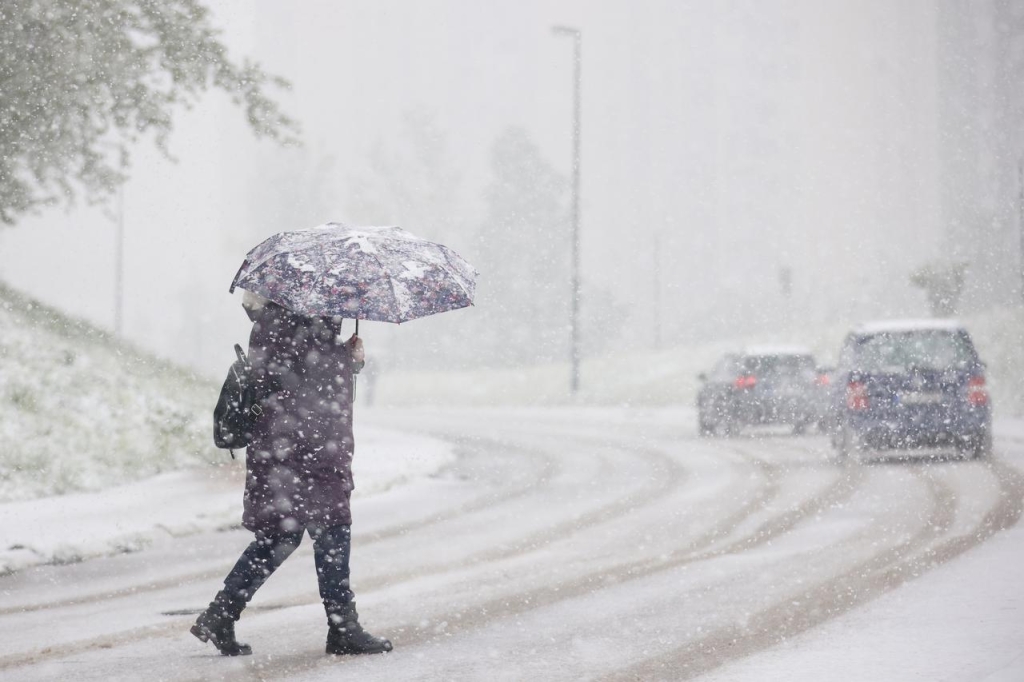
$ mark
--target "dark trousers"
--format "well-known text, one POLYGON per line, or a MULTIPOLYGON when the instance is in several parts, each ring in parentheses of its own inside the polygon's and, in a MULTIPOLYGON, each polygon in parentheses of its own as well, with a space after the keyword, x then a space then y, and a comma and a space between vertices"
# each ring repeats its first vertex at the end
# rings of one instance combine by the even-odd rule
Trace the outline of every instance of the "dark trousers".
POLYGON ((243 608, 267 579, 291 554, 299 545, 305 532, 309 532, 314 544, 314 556, 321 596, 325 605, 341 605, 352 601, 354 596, 349 587, 350 570, 349 565, 351 538, 349 525, 339 525, 328 528, 310 527, 296 532, 271 535, 257 532, 256 538, 242 554, 224 581, 224 595, 243 608))

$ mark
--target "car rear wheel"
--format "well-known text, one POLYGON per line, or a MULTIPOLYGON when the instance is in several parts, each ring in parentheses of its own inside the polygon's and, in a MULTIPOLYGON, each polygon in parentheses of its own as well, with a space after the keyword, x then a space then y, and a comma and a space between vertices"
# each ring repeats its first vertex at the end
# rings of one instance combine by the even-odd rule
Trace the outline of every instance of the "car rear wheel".
POLYGON ((715 425, 711 422, 708 419, 704 414, 699 414, 699 435, 702 437, 710 437, 715 435, 715 425))
POLYGON ((813 420, 805 419, 806 420, 795 421, 793 428, 793 435, 802 435, 806 434, 809 428, 814 422, 813 420))
POLYGON ((991 431, 987 429, 964 443, 961 448, 961 452, 965 455, 976 460, 984 460, 991 457, 993 448, 991 431))
POLYGON ((847 424, 842 424, 839 428, 838 438, 835 441, 837 459, 841 462, 859 462, 862 458, 864 450, 864 444, 859 434, 847 424))
POLYGON ((724 436, 728 437, 737 435, 742 430, 742 424, 738 419, 731 417, 724 417, 718 425, 719 433, 724 436))

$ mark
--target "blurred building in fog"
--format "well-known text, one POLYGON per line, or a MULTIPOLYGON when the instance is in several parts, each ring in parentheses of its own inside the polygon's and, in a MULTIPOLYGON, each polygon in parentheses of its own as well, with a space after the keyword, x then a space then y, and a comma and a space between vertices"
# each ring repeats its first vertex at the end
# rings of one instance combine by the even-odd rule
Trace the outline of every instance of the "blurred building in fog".
POLYGON ((1024 100, 1020 85, 1024 72, 1024 3, 1008 0, 979 0, 975 2, 944 0, 939 4, 939 72, 941 76, 941 130, 943 215, 948 256, 969 262, 964 305, 969 309, 1017 302, 1021 296, 1021 241, 1019 167, 1024 158, 1024 100))
MULTIPOLYGON (((674 228, 667 240, 678 264, 665 278, 678 306, 666 322, 668 340, 754 331, 770 332, 863 318, 927 313, 925 298, 909 285, 908 273, 939 254, 942 236, 939 177, 936 9, 931 3, 824 3, 809 1, 788 3, 733 2, 664 10, 660 21, 644 26, 653 93, 644 127, 651 142, 643 167, 632 167, 640 187, 667 187, 667 191, 651 191, 634 209, 655 222, 669 215, 674 228), (789 273, 782 287, 779 272, 789 273)), ((646 17, 633 12, 629 21, 640 22, 646 17)))

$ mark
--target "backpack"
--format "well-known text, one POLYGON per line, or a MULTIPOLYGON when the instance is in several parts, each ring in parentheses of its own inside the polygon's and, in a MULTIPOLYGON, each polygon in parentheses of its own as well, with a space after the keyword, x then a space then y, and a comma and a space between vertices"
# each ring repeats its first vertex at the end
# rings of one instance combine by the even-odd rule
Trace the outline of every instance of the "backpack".
POLYGON ((237 359, 231 366, 222 387, 214 412, 214 427, 213 434, 216 447, 229 450, 234 459, 234 449, 246 448, 251 442, 255 425, 264 412, 259 402, 261 397, 251 376, 252 368, 240 345, 234 344, 237 359))

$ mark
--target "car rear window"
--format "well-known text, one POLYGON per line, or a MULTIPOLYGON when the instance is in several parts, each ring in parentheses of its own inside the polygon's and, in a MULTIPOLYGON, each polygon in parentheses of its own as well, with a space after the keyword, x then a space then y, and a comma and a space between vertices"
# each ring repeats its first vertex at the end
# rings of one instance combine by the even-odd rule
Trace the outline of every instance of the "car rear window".
POLYGON ((712 378, 717 381, 732 381, 740 371, 740 366, 739 359, 734 355, 727 355, 720 360, 711 371, 712 378))
POLYGON ((812 356, 790 355, 778 355, 776 356, 748 356, 743 359, 743 368, 745 372, 761 376, 772 375, 787 375, 803 373, 814 369, 815 365, 812 356))
POLYGON ((940 370, 969 367, 977 362, 977 356, 968 336, 962 332, 939 330, 916 330, 903 332, 886 332, 862 338, 857 344, 856 363, 858 368, 866 371, 889 372, 900 372, 915 368, 940 370))

